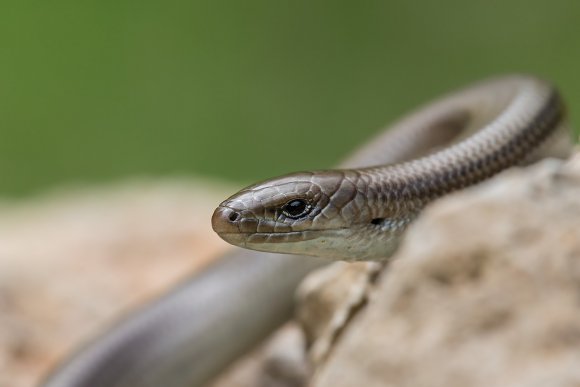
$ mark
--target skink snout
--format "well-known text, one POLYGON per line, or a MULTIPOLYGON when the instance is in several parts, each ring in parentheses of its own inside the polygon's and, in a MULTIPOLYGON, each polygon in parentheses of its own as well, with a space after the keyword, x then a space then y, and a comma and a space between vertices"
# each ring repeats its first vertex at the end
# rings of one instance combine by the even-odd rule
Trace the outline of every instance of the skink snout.
POLYGON ((212 227, 215 232, 219 234, 239 233, 240 231, 239 222, 241 217, 239 212, 231 208, 220 205, 214 212, 212 216, 212 227))

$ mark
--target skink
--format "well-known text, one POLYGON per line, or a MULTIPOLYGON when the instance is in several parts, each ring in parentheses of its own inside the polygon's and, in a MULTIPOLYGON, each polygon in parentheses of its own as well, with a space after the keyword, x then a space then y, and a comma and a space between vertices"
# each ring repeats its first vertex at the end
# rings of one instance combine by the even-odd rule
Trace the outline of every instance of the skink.
POLYGON ((363 259, 384 260, 394 251, 403 231, 425 205, 441 195, 479 182, 511 166, 519 164, 540 153, 555 135, 564 115, 563 104, 556 89, 549 83, 533 77, 516 75, 485 81, 431 103, 404 118, 359 150, 336 170, 293 174, 261 183, 243 190, 222 203, 213 215, 213 227, 226 241, 247 248, 278 253, 291 253, 300 255, 284 255, 237 249, 144 309, 135 312, 76 353, 46 380, 44 387, 134 387, 157 386, 170 387, 201 386, 216 375, 234 360, 256 345, 290 317, 294 290, 305 275, 329 261, 303 256, 314 255, 332 259, 359 260, 363 259))

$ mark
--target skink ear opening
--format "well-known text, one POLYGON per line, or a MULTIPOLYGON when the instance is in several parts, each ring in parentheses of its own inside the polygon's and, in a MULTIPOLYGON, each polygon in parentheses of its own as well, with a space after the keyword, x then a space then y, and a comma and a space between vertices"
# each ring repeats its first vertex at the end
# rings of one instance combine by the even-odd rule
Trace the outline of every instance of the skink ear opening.
POLYGON ((375 218, 371 220, 371 224, 376 225, 381 225, 385 220, 385 218, 375 218))

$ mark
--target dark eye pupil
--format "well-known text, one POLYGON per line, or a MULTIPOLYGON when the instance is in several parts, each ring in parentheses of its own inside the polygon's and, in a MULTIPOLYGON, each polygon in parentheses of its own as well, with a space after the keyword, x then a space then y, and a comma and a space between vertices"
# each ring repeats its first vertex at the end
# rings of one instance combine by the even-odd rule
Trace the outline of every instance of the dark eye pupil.
POLYGON ((293 217, 299 217, 306 214, 308 212, 309 206, 307 202, 300 199, 296 199, 291 201, 284 205, 283 210, 288 216, 293 217))

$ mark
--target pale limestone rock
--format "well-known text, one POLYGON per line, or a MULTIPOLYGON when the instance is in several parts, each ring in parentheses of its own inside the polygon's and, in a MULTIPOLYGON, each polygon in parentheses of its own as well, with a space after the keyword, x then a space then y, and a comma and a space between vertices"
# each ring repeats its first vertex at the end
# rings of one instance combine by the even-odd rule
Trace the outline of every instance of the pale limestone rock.
POLYGON ((336 341, 347 326, 350 320, 365 304, 374 280, 382 267, 378 262, 360 262, 354 263, 337 262, 311 273, 302 283, 297 292, 296 319, 302 326, 309 349, 308 351, 310 363, 314 366, 318 366, 325 361, 336 341))
POLYGON ((510 171, 480 186, 446 197, 430 206, 410 229, 392 265, 382 274, 365 310, 357 316, 340 338, 326 363, 318 368, 313 387, 385 386, 408 387, 500 386, 505 387, 580 386, 580 183, 580 155, 573 160, 566 164, 553 160, 547 160, 529 169, 510 171))
POLYGON ((307 363, 304 350, 305 344, 301 329, 295 324, 290 322, 276 332, 263 344, 233 364, 211 383, 206 387, 305 387, 310 374, 310 370, 307 363))

